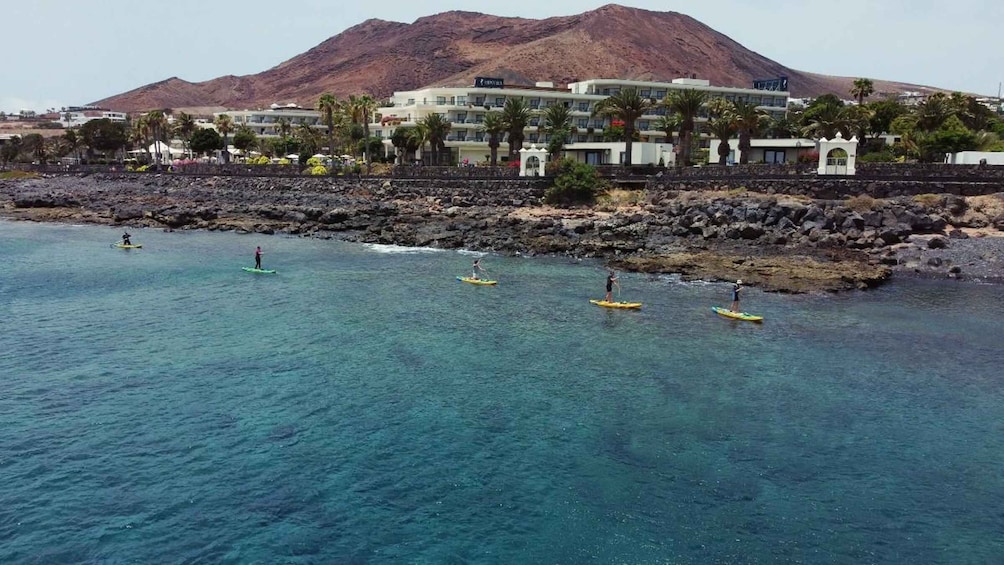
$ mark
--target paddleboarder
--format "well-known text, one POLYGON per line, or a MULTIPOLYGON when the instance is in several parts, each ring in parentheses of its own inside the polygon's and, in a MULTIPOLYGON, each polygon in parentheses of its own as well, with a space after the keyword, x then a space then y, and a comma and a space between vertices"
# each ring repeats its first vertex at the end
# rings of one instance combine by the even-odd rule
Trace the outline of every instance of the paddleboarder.
POLYGON ((612 295, 612 290, 615 285, 620 292, 620 287, 616 276, 614 271, 610 270, 607 277, 606 282, 606 292, 604 301, 610 303, 608 302, 613 302, 612 295))
POLYGON ((475 280, 479 280, 479 272, 483 273, 486 275, 488 274, 486 270, 480 265, 480 257, 474 260, 472 267, 472 276, 471 278, 475 280))
POLYGON ((122 235, 123 245, 131 245, 131 236, 127 231, 122 235))
POLYGON ((732 302, 730 308, 731 312, 739 312, 740 294, 741 289, 742 291, 742 280, 738 279, 734 285, 732 291, 732 302))
POLYGON ((260 246, 257 246, 255 252, 255 268, 261 270, 261 259, 262 251, 260 246))

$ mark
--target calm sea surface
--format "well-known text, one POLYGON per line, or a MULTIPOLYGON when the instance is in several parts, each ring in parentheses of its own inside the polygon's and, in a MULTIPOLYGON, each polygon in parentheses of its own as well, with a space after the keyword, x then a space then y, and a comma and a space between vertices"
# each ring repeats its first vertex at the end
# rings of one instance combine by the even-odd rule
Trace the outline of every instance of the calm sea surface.
POLYGON ((507 564, 910 563, 983 564, 1004 562, 1004 448, 1003 287, 901 280, 874 292, 786 297, 748 289, 744 309, 767 316, 762 326, 719 319, 708 308, 729 300, 728 284, 683 284, 674 278, 624 274, 622 299, 644 301, 643 311, 608 311, 588 304, 603 292, 604 274, 597 263, 550 258, 483 258, 498 287, 476 287, 454 281, 468 272, 473 255, 272 236, 133 230, 138 252, 111 248, 119 229, 0 222, 0 563, 503 563, 507 564), (258 244, 274 276, 244 273, 258 244))

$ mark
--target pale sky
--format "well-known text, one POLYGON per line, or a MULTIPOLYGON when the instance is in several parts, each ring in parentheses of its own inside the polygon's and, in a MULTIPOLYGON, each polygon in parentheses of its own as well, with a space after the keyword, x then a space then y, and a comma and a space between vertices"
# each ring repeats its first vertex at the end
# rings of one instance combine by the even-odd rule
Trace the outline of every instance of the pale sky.
MULTIPOLYGON (((196 83, 228 74, 243 75, 264 71, 369 18, 411 23, 418 18, 449 10, 480 11, 496 15, 535 18, 578 14, 611 2, 583 0, 508 0, 490 3, 461 0, 351 2, 343 0, 173 0, 161 2, 149 0, 6 0, 0 4, 4 53, 0 65, 0 110, 6 112, 84 104, 174 76, 196 83)), ((619 4, 652 10, 681 12, 698 20, 764 56, 794 69, 824 74, 892 80, 993 95, 1004 78, 1004 35, 997 29, 1004 20, 1004 2, 997 0, 834 0, 770 0, 718 0, 707 2, 672 0, 621 0, 619 4)))

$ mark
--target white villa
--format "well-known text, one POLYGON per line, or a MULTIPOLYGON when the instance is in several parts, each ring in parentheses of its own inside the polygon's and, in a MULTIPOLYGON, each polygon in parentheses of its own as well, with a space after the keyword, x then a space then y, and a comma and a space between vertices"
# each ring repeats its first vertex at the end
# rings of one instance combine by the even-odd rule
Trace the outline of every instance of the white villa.
MULTIPOLYGON (((501 79, 482 79, 475 82, 483 86, 457 87, 438 87, 395 93, 386 107, 379 108, 370 127, 373 136, 384 138, 385 155, 394 155, 395 149, 390 141, 397 127, 414 126, 429 114, 437 113, 447 118, 453 126, 445 143, 458 162, 468 161, 474 163, 487 161, 489 152, 486 136, 480 127, 487 113, 500 111, 508 98, 517 97, 524 99, 532 110, 539 111, 556 104, 565 104, 571 111, 576 131, 565 148, 566 153, 591 164, 623 164, 624 156, 623 144, 603 141, 603 130, 611 126, 611 119, 591 116, 596 103, 626 88, 636 88, 643 97, 661 100, 674 90, 693 89, 708 92, 712 99, 741 100, 755 104, 770 115, 783 115, 788 107, 789 92, 713 86, 706 80, 680 78, 669 82, 656 82, 613 79, 593 79, 569 84, 566 88, 555 88, 552 83, 540 82, 533 86, 503 86, 501 79)), ((659 157, 665 155, 665 145, 673 142, 654 124, 667 110, 658 105, 636 122, 641 142, 632 145, 632 164, 656 164, 659 157)), ((525 132, 525 144, 547 144, 547 135, 541 129, 541 113, 536 111, 525 132)), ((509 145, 504 141, 499 148, 499 159, 504 161, 509 145)))
POLYGON ((103 108, 91 107, 69 107, 59 113, 60 118, 58 123, 62 124, 65 128, 75 128, 83 125, 90 121, 102 119, 107 119, 113 122, 126 123, 128 119, 127 113, 108 110, 103 108))

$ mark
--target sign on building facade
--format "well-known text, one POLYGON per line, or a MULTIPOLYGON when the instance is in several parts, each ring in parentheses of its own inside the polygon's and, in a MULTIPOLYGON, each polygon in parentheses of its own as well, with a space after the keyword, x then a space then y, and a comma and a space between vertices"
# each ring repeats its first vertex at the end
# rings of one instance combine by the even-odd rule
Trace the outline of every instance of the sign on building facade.
POLYGON ((488 77, 475 77, 474 87, 483 88, 504 88, 504 78, 488 77))
POLYGON ((769 91, 788 92, 788 77, 784 76, 772 79, 761 79, 753 81, 753 89, 769 91))

